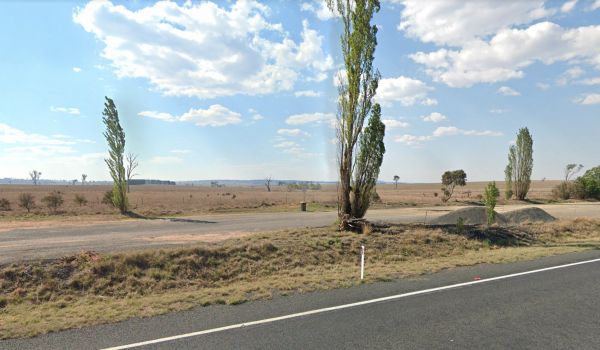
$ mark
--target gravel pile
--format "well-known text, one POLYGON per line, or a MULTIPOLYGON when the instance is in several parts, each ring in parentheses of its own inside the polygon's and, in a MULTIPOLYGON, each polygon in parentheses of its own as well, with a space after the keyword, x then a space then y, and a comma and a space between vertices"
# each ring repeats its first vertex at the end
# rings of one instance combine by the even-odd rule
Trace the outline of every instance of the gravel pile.
MULTIPOLYGON (((554 221, 557 219, 540 208, 532 207, 530 208, 524 208, 500 214, 496 212, 495 217, 495 223, 501 225, 517 225, 534 222, 549 222, 554 221)), ((463 218, 463 223, 467 225, 483 225, 487 224, 486 207, 468 207, 453 211, 430 221, 429 223, 435 225, 454 225, 458 222, 459 218, 463 218)))

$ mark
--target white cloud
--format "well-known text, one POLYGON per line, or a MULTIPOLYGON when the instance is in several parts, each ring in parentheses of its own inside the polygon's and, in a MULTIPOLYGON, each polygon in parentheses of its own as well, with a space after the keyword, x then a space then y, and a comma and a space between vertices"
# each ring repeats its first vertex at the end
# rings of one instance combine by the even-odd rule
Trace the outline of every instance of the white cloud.
POLYGON ((315 113, 308 113, 291 115, 286 119, 286 123, 290 125, 313 124, 311 123, 320 124, 326 123, 327 124, 332 124, 336 121, 336 116, 332 113, 322 113, 319 112, 315 113))
POLYGON ((585 72, 581 67, 577 66, 567 69, 556 81, 557 85, 562 86, 566 85, 571 82, 575 79, 583 75, 585 72))
POLYGON ((175 150, 171 150, 170 152, 176 154, 190 154, 191 152, 190 150, 184 149, 173 149, 175 150))
POLYGON ((595 77, 593 78, 589 78, 577 81, 578 84, 589 85, 600 85, 600 77, 595 77))
POLYGON ((426 122, 432 122, 437 123, 446 120, 447 118, 446 116, 438 112, 432 112, 431 114, 424 116, 421 117, 422 120, 426 122))
POLYGON ((264 116, 263 116, 259 114, 255 114, 253 115, 252 115, 251 119, 254 121, 256 121, 264 119, 264 116))
POLYGON ((451 50, 444 48, 430 53, 418 52, 410 56, 414 61, 426 66, 426 73, 432 77, 435 81, 442 82, 452 87, 468 87, 478 83, 491 83, 524 77, 523 68, 527 67, 536 62, 547 64, 563 61, 591 64, 600 70, 600 26, 590 26, 567 29, 550 22, 540 22, 523 29, 502 29, 488 41, 482 40, 471 40, 458 50, 451 50))
POLYGON ((157 165, 161 165, 178 164, 183 162, 183 159, 179 157, 173 156, 158 156, 151 158, 149 161, 149 163, 157 165))
POLYGON ((399 102, 405 106, 410 106, 415 104, 428 105, 437 105, 437 100, 427 97, 428 91, 434 90, 421 81, 403 76, 395 78, 386 78, 380 80, 375 98, 377 102, 383 105, 390 105, 395 102, 399 102))
POLYGON ((593 11, 599 8, 600 8, 600 0, 595 0, 594 2, 589 8, 590 11, 593 11))
POLYGON ((419 145, 425 141, 429 141, 433 138, 430 136, 418 136, 407 134, 395 138, 395 142, 403 143, 410 146, 414 146, 419 145))
POLYGON ((240 114, 232 111, 221 105, 220 104, 210 105, 208 109, 196 109, 192 108, 187 112, 179 116, 174 116, 168 113, 153 111, 143 111, 138 113, 139 116, 162 120, 169 122, 173 122, 177 121, 182 122, 191 122, 198 126, 204 127, 205 126, 217 127, 240 123, 242 120, 240 114))
POLYGON ((591 94, 586 94, 573 100, 574 103, 585 105, 600 104, 600 94, 596 93, 589 93, 591 94))
POLYGON ((491 108, 490 113, 497 114, 502 114, 507 112, 509 110, 503 109, 492 109, 491 108))
POLYGON ((400 136, 395 138, 395 142, 403 143, 410 146, 418 146, 424 142, 433 140, 437 138, 448 136, 455 136, 459 135, 468 136, 491 136, 495 137, 504 135, 500 132, 488 130, 481 131, 473 130, 468 130, 460 129, 451 125, 446 127, 439 127, 434 130, 431 135, 418 136, 407 134, 400 136))
POLYGON ((80 111, 78 108, 70 107, 57 107, 51 106, 50 109, 50 111, 54 112, 65 113, 73 115, 80 115, 80 111))
POLYGON ((560 10, 562 13, 566 13, 571 12, 574 8, 578 1, 579 0, 570 0, 566 2, 561 6, 560 10))
POLYGON ((306 2, 302 3, 301 8, 302 11, 306 11, 314 13, 317 17, 319 19, 324 21, 337 17, 337 14, 331 11, 328 7, 326 1, 322 0, 314 0, 311 2, 306 2))
POLYGON ((79 67, 72 67, 73 72, 78 73, 82 71, 83 70, 79 67))
POLYGON ((548 90, 550 87, 550 85, 546 83, 542 83, 540 82, 535 85, 541 90, 548 90))
MULTIPOLYGON (((72 145, 76 143, 71 140, 65 140, 64 137, 53 137, 32 133, 27 133, 19 129, 10 126, 6 124, 0 123, 0 143, 5 144, 13 144, 36 145, 52 146, 63 145, 72 145)), ((58 136, 64 136, 63 134, 58 136)))
POLYGON ((143 111, 137 114, 140 116, 147 117, 149 118, 156 119, 169 122, 174 122, 178 120, 178 117, 177 117, 165 112, 149 111, 143 111))
POLYGON ((519 96, 520 94, 519 92, 507 86, 502 86, 495 92, 506 96, 519 96))
POLYGON ((414 0, 392 0, 404 5, 401 15, 401 22, 398 26, 399 30, 403 31, 410 37, 415 38, 421 41, 444 45, 460 46, 473 40, 497 33, 500 29, 516 25, 523 25, 552 14, 553 10, 545 9, 543 0, 513 1, 503 1, 500 7, 497 0, 479 0, 475 1, 455 0, 432 1, 414 0))
POLYGON ((321 79, 324 73, 333 68, 333 58, 322 50, 323 37, 304 20, 300 42, 292 40, 281 24, 268 22, 270 11, 268 6, 255 1, 240 0, 224 8, 212 2, 186 2, 180 5, 175 2, 158 2, 134 11, 110 2, 90 1, 73 15, 73 20, 91 33, 105 45, 101 55, 109 61, 118 77, 143 78, 148 80, 155 89, 169 96, 185 96, 203 98, 212 98, 239 94, 258 95, 290 90, 300 77, 321 79))
POLYGON ((295 148, 299 147, 298 143, 291 141, 282 141, 274 145, 275 148, 295 148))
POLYGON ((408 122, 404 122, 396 119, 382 119, 382 121, 385 125, 387 129, 403 128, 407 128, 410 124, 408 122))
POLYGON ((279 129, 277 132, 277 134, 284 136, 290 136, 294 137, 305 136, 309 136, 309 134, 301 129, 296 128, 294 129, 279 129))
POLYGON ((301 91, 297 91, 293 94, 297 97, 317 97, 321 96, 321 92, 319 92, 312 90, 303 90, 301 91))

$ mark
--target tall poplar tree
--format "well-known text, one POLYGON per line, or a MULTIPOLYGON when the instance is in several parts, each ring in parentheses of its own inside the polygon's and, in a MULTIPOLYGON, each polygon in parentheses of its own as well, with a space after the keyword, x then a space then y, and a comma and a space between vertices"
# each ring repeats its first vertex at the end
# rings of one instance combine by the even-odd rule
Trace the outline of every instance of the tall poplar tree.
POLYGON ((124 164, 125 138, 125 134, 120 124, 118 112, 112 99, 105 97, 105 101, 103 113, 103 121, 106 127, 104 134, 109 147, 109 158, 105 160, 111 176, 113 180, 112 201, 115 207, 119 209, 122 214, 128 212, 127 187, 127 181, 126 172, 124 164))

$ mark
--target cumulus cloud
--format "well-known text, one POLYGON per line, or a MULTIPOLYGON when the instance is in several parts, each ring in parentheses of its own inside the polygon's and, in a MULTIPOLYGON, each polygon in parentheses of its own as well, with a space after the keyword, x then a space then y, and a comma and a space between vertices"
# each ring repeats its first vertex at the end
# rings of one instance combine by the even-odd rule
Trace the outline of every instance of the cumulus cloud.
POLYGON ((80 111, 79 108, 69 107, 57 107, 51 106, 50 109, 50 111, 54 112, 65 113, 73 115, 80 115, 80 111))
POLYGON ((563 13, 567 13, 572 11, 576 5, 578 1, 579 0, 570 0, 566 2, 561 6, 560 11, 563 13))
POLYGON ((600 77, 595 77, 591 78, 584 79, 577 81, 578 84, 587 85, 600 85, 600 77))
POLYGON ((138 113, 139 116, 146 117, 171 122, 190 122, 202 127, 206 126, 217 127, 240 123, 242 120, 240 114, 232 111, 220 104, 210 105, 208 109, 196 109, 192 108, 187 112, 179 116, 174 116, 169 113, 153 111, 143 111, 138 113))
POLYGON ((459 135, 468 136, 490 136, 494 137, 504 135, 500 132, 488 130, 479 131, 475 130, 466 130, 451 126, 446 127, 439 127, 434 130, 431 135, 426 135, 418 136, 407 134, 400 136, 395 138, 395 142, 402 143, 411 146, 418 146, 424 142, 433 140, 437 138, 448 136, 455 136, 459 135))
POLYGON ((404 122, 400 120, 394 119, 382 119, 382 121, 388 129, 402 128, 406 128, 410 125, 408 122, 404 122))
POLYGON ((312 12, 319 19, 325 21, 337 17, 337 14, 331 11, 328 7, 326 1, 322 0, 314 0, 311 2, 306 2, 302 3, 301 8, 302 11, 312 12))
POLYGON ((83 70, 79 67, 72 67, 73 72, 78 73, 82 71, 83 70))
POLYGON ((519 92, 507 86, 502 86, 495 92, 506 96, 519 96, 520 94, 519 92))
POLYGON ((278 129, 277 134, 284 136, 298 137, 301 136, 309 136, 309 134, 301 129, 296 128, 294 129, 278 129))
POLYGON ((315 113, 308 113, 291 115, 286 119, 286 123, 289 125, 316 124, 332 124, 336 121, 336 116, 332 113, 322 113, 319 112, 315 113))
POLYGON ((544 0, 514 1, 504 1, 500 7, 497 0, 480 0, 474 1, 454 0, 434 1, 412 0, 391 0, 404 6, 401 15, 401 21, 397 29, 405 32, 407 36, 426 42, 441 45, 460 46, 475 39, 482 38, 497 33, 500 29, 516 25, 523 25, 550 15, 555 11, 544 8, 544 0))
POLYGON ((431 114, 424 116, 421 117, 422 120, 426 122, 430 122, 437 123, 442 121, 447 120, 447 117, 444 115, 438 112, 432 112, 431 114))
POLYGON ((76 11, 72 19, 86 31, 95 35, 104 45, 102 56, 109 61, 118 77, 143 78, 148 80, 155 89, 169 96, 185 96, 203 98, 212 98, 239 94, 256 95, 291 90, 300 77, 322 79, 324 73, 333 68, 333 58, 322 50, 323 38, 316 30, 310 28, 307 21, 303 21, 301 39, 297 42, 291 39, 281 24, 269 22, 270 7, 255 1, 240 0, 227 7, 222 7, 210 1, 195 3, 158 2, 137 10, 131 10, 122 5, 115 5, 110 2, 92 1, 76 11))
POLYGON ((297 91, 293 94, 297 97, 317 97, 321 96, 321 92, 319 92, 312 90, 303 90, 301 91, 297 91))
POLYGON ((390 105, 395 102, 398 102, 405 106, 409 106, 417 104, 426 105, 437 105, 437 100, 428 97, 428 93, 434 89, 422 82, 422 81, 402 76, 395 78, 385 78, 380 80, 375 98, 377 102, 383 105, 390 105))
POLYGON ((494 83, 524 77, 523 69, 536 62, 540 62, 544 64, 552 64, 556 62, 583 62, 594 66, 600 70, 600 26, 589 26, 567 29, 550 22, 540 22, 523 29, 502 29, 488 41, 480 39, 470 41, 457 50, 443 48, 432 52, 418 52, 409 56, 416 62, 425 66, 426 73, 432 77, 435 81, 444 83, 452 87, 468 87, 478 83, 494 83))
POLYGON ((573 102, 578 103, 576 104, 587 105, 600 104, 600 94, 596 93, 589 93, 591 94, 586 94, 579 97, 573 100, 573 102))

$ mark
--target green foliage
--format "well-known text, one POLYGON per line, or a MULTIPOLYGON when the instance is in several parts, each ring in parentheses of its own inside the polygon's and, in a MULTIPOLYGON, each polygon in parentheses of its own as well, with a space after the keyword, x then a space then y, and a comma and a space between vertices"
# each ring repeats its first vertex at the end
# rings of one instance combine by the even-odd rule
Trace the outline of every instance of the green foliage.
POLYGON ((113 192, 114 191, 110 190, 104 193, 101 203, 104 204, 114 207, 113 196, 113 192))
POLYGON ((600 199, 600 166, 596 167, 588 170, 581 176, 574 181, 573 186, 572 193, 574 197, 582 199, 600 199))
POLYGON ((494 222, 495 218, 495 214, 494 209, 496 205, 498 196, 499 197, 500 193, 496 185, 495 181, 488 183, 485 189, 483 198, 486 209, 487 222, 489 226, 494 222))
POLYGON ((11 209, 11 204, 9 200, 5 198, 0 198, 0 211, 10 211, 11 209))
POLYGON ((373 197, 373 194, 385 152, 384 138, 385 134, 385 125, 381 120, 381 110, 379 104, 374 104, 369 122, 362 135, 359 142, 359 153, 356 162, 356 166, 354 180, 352 186, 353 199, 352 204, 352 215, 356 218, 362 218, 366 213, 373 197))
POLYGON ((512 174, 511 157, 509 153, 509 164, 506 166, 505 171, 505 196, 506 200, 508 200, 512 198, 513 194, 512 174))
POLYGON ((320 183, 306 182, 292 182, 294 183, 289 183, 286 185, 288 191, 303 190, 319 190, 323 187, 320 183))
POLYGON ((519 129, 515 144, 510 146, 509 151, 509 162, 505 173, 509 173, 512 184, 514 194, 517 199, 521 200, 525 199, 529 190, 531 182, 531 175, 533 167, 533 141, 528 129, 527 127, 519 129))
POLYGON ((467 176, 463 169, 458 170, 450 171, 446 171, 442 176, 442 187, 441 189, 443 193, 442 202, 447 202, 452 197, 455 186, 466 186, 466 180, 467 176))
POLYGON ((41 201, 54 213, 63 205, 64 201, 62 194, 60 191, 52 191, 52 192, 47 195, 48 196, 43 197, 41 201))
POLYGON ((463 234, 465 231, 464 219, 461 217, 460 216, 457 220, 456 225, 456 229, 458 234, 463 234))
POLYGON ((393 179, 395 183, 395 188, 397 189, 398 182, 400 178, 398 175, 394 175, 393 179))
POLYGON ((18 198, 18 205, 23 208, 27 210, 28 214, 35 206, 35 197, 30 193, 21 193, 18 198))
POLYGON ((79 206, 83 206, 87 204, 89 202, 83 194, 75 194, 74 200, 75 204, 78 204, 79 206))
MULTIPOLYGON (((339 150, 340 191, 339 202, 339 216, 350 215, 361 212, 365 203, 361 203, 357 206, 357 210, 353 210, 350 195, 352 189, 351 185, 354 167, 355 148, 363 131, 364 122, 373 107, 372 100, 376 92, 380 75, 373 65, 374 55, 377 44, 377 26, 371 23, 374 14, 380 10, 380 4, 378 0, 356 0, 351 3, 346 0, 327 0, 328 7, 339 15, 343 23, 343 28, 340 40, 345 72, 345 77, 339 76, 338 122, 337 131, 339 150)), ((361 193, 365 189, 360 189, 358 201, 362 201, 368 193, 361 193)), ((358 174, 354 178, 360 178, 364 175, 358 174)))
POLYGON ((124 164, 125 138, 125 134, 120 124, 119 119, 118 112, 112 99, 105 97, 105 101, 103 115, 103 121, 106 127, 104 134, 109 147, 109 158, 105 160, 111 176, 113 180, 112 201, 115 207, 119 209, 122 213, 126 213, 128 209, 128 203, 126 191, 127 189, 127 183, 126 170, 124 164))

